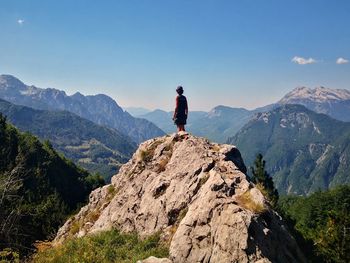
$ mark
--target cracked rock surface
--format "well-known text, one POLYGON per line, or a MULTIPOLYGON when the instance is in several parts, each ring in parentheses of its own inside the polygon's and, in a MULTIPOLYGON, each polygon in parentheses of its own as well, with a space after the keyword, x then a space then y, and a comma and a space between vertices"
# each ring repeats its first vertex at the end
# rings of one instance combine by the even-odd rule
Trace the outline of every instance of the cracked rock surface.
POLYGON ((289 233, 280 217, 272 210, 262 194, 245 176, 246 168, 237 148, 231 145, 210 143, 207 139, 195 137, 186 133, 181 133, 149 140, 143 143, 127 164, 123 165, 118 174, 113 177, 111 184, 95 190, 90 195, 89 203, 76 215, 65 223, 58 233, 54 243, 61 243, 73 236, 79 237, 100 231, 116 228, 123 232, 137 232, 142 238, 160 231, 164 243, 169 244, 170 252, 169 259, 148 259, 140 262, 172 262, 176 263, 199 262, 306 262, 295 241, 289 233))

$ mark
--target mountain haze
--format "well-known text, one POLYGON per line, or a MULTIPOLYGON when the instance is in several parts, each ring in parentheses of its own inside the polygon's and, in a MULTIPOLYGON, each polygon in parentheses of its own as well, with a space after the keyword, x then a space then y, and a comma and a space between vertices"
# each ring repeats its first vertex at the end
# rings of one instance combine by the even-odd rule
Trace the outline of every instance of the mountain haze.
MULTIPOLYGON (((343 121, 350 121, 350 91, 345 89, 332 89, 321 87, 313 88, 299 87, 286 94, 282 99, 275 103, 249 110, 242 108, 236 108, 220 105, 215 107, 208 112, 190 112, 188 122, 186 127, 188 131, 198 136, 203 136, 217 142, 225 142, 242 128, 256 113, 267 112, 286 104, 297 104, 302 105, 309 109, 318 113, 323 113, 328 115, 335 119, 343 121)), ((168 133, 174 132, 174 128, 171 121, 172 113, 160 110, 156 110, 149 113, 142 115, 142 117, 154 123, 159 127, 168 133)))
POLYGON ((162 135, 165 133, 152 123, 144 119, 135 118, 125 111, 111 98, 102 94, 85 96, 78 92, 73 95, 69 96, 63 91, 51 88, 43 89, 26 85, 16 78, 10 75, 0 75, 0 98, 15 104, 31 107, 36 109, 53 110, 64 110, 69 111, 98 124, 114 128, 131 137, 135 142, 139 143, 147 139, 162 135))
POLYGON ((126 111, 134 117, 139 117, 152 111, 150 110, 145 108, 139 107, 125 107, 124 110, 126 111))

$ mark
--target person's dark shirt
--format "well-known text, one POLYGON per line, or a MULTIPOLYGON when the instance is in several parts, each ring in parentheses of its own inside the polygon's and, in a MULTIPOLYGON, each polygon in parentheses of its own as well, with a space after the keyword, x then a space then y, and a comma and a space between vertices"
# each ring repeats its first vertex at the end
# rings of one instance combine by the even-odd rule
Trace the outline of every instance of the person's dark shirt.
POLYGON ((187 113, 188 109, 187 101, 186 97, 182 95, 178 95, 176 98, 176 109, 175 107, 176 116, 174 117, 181 118, 185 118, 187 117, 187 113))

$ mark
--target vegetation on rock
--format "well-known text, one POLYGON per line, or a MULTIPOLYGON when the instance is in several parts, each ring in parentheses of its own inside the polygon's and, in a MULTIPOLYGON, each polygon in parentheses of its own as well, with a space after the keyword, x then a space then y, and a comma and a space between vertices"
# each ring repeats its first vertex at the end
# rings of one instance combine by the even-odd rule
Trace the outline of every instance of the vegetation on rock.
POLYGON ((252 176, 252 180, 266 197, 270 202, 273 207, 276 205, 278 200, 279 196, 277 189, 275 189, 274 184, 272 178, 267 172, 265 169, 265 165, 266 163, 261 154, 258 154, 254 163, 254 167, 251 167, 252 176))
POLYGON ((139 238, 136 234, 122 234, 115 230, 110 230, 93 235, 69 240, 62 245, 42 251, 35 255, 32 261, 36 263, 63 262, 84 262, 88 263, 93 262, 108 262, 125 263, 136 262, 142 259, 148 258, 149 256, 164 257, 168 257, 168 249, 165 245, 161 244, 159 234, 153 235, 143 240, 139 238))

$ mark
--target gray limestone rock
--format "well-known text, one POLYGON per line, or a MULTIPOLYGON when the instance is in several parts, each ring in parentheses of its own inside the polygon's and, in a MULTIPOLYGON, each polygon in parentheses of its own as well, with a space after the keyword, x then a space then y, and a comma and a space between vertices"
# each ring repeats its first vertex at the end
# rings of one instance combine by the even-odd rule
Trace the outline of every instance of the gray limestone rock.
POLYGON ((136 263, 171 263, 173 262, 169 259, 165 258, 157 258, 152 256, 148 258, 143 260, 140 260, 136 263))
POLYGON ((116 228, 123 232, 137 232, 142 238, 161 231, 162 241, 169 245, 170 255, 168 261, 158 261, 166 259, 146 259, 141 262, 171 262, 175 263, 196 262, 306 262, 294 239, 288 232, 281 218, 273 211, 260 191, 250 182, 245 174, 246 168, 237 148, 231 145, 214 144, 203 138, 195 137, 186 133, 180 133, 150 140, 142 143, 132 159, 120 169, 120 173, 112 177, 112 184, 91 192, 89 204, 84 207, 59 230, 55 243, 60 243, 73 236, 79 237, 105 230, 116 228))

